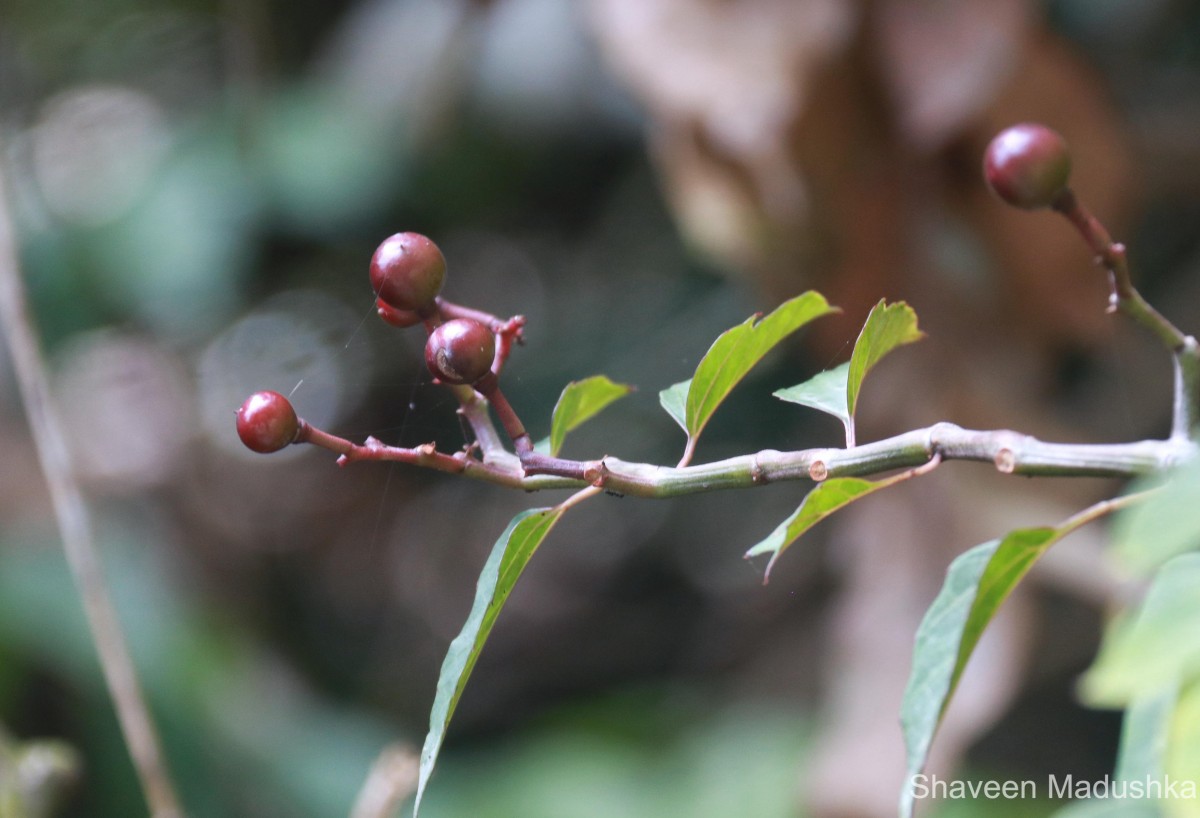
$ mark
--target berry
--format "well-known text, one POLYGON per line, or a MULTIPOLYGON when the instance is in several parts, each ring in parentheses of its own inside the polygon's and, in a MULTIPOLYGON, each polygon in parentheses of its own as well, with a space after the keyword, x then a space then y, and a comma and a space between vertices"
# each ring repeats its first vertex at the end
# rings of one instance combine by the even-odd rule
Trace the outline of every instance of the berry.
POLYGON ((434 300, 442 288, 446 267, 445 259, 437 245, 425 236, 415 233, 407 232, 392 235, 380 244, 373 255, 370 266, 370 282, 378 298, 397 310, 420 313, 430 313, 434 306, 434 300))
POLYGON ((252 450, 261 453, 270 453, 283 449, 295 440, 299 432, 299 420, 290 402, 281 394, 271 391, 261 391, 250 396, 237 411, 237 432, 243 443, 252 450))
POLYGON ((1065 191, 1071 168, 1071 160, 1069 150, 1063 137, 1055 131, 1043 125, 1027 123, 1010 127, 996 136, 986 150, 983 164, 985 180, 993 192, 1006 202, 1022 209, 1036 209, 1050 206, 1065 191))
POLYGON ((411 311, 395 309, 381 298, 377 298, 376 303, 378 315, 387 323, 400 328, 406 328, 421 323, 422 319, 418 313, 411 311))
POLYGON ((473 384, 490 371, 495 355, 495 337, 491 330, 482 323, 471 319, 454 319, 436 328, 429 336, 425 350, 425 358, 428 369, 438 379, 447 384, 473 384))

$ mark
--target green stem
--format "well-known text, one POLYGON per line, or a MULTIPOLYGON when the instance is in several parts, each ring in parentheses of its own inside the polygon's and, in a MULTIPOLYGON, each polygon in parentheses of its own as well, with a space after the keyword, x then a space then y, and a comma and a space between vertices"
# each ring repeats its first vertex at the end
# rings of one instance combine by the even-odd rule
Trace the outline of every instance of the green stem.
POLYGON ((1187 438, 1196 433, 1196 422, 1200 412, 1200 352, 1195 338, 1184 333, 1146 301, 1132 283, 1125 245, 1114 241, 1106 228, 1080 203, 1072 190, 1067 187, 1051 207, 1069 220, 1096 256, 1096 262, 1108 270, 1111 284, 1109 311, 1118 310, 1153 333, 1172 354, 1175 372, 1172 437, 1187 438))
MULTIPOLYGON (((1165 470, 1195 454, 1198 446, 1186 437, 1110 444, 1069 444, 1046 442, 1009 430, 971 431, 946 422, 850 448, 818 448, 785 452, 768 450, 705 464, 675 467, 629 462, 610 457, 589 461, 573 461, 528 454, 519 459, 509 454, 483 463, 467 457, 437 454, 422 446, 419 450, 393 448, 379 444, 360 448, 346 441, 324 447, 345 455, 352 448, 369 449, 369 454, 346 458, 398 461, 445 471, 454 471, 471 478, 528 491, 582 488, 589 485, 612 493, 658 499, 696 493, 753 487, 777 482, 854 476, 863 477, 925 465, 935 461, 962 460, 991 463, 1000 473, 1036 476, 1081 477, 1131 477, 1165 470)), ((307 433, 302 441, 325 445, 315 436, 307 433)))
POLYGON ((1185 340, 1183 347, 1175 353, 1173 362, 1174 366, 1174 394, 1172 438, 1195 440, 1200 431, 1200 351, 1200 345, 1194 337, 1188 336, 1185 340))

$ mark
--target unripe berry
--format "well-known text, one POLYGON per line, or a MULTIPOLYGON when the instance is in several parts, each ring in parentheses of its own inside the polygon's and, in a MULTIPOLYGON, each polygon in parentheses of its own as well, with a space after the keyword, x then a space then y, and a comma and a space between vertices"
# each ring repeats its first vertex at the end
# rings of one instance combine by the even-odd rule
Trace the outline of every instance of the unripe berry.
POLYGON ((469 319, 454 319, 436 328, 429 336, 425 350, 425 359, 429 371, 442 382, 455 385, 473 384, 490 371, 495 354, 495 338, 493 332, 481 322, 469 319))
POLYGON ((373 255, 370 266, 370 282, 378 298, 397 310, 421 313, 429 312, 433 308, 434 300, 442 288, 446 267, 445 259, 437 245, 425 236, 416 233, 406 232, 392 235, 380 244, 373 255))
POLYGON ((387 323, 400 328, 407 328, 421 323, 422 319, 418 313, 410 311, 396 309, 380 298, 376 299, 377 314, 387 323))
POLYGON ((261 391, 250 396, 237 411, 237 432, 243 443, 252 450, 261 453, 270 453, 283 449, 295 440, 299 431, 299 421, 292 406, 286 397, 273 391, 261 391))
POLYGON ((1040 124, 1027 123, 1010 127, 996 136, 989 145, 985 153, 983 166, 985 179, 993 192, 1006 202, 1022 209, 1036 209, 1050 206, 1066 188, 1071 168, 1071 160, 1068 147, 1062 136, 1055 131, 1040 124))

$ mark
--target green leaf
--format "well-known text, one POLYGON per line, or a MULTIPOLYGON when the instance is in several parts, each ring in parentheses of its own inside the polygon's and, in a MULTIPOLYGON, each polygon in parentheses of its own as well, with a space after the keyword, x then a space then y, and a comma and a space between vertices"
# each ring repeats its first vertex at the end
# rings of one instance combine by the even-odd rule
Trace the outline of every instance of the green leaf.
MULTIPOLYGON (((901 708, 901 719, 908 759, 907 782, 923 769, 934 736, 963 671, 984 630, 1013 589, 1045 551, 1073 528, 1026 528, 1011 532, 1002 539, 984 543, 959 556, 950 566, 943 587, 927 612, 917 632, 912 669, 901 708)), ((910 786, 901 789, 900 817, 908 818, 912 815, 914 794, 910 786)))
POLYGON ((854 417, 862 383, 869 371, 885 356, 898 347, 920 340, 925 335, 918 329, 916 312, 905 302, 887 304, 882 299, 871 311, 857 340, 849 364, 846 394, 847 413, 850 418, 854 417))
POLYGON ((1087 800, 1072 802, 1052 815, 1051 818, 1163 818, 1163 813, 1157 802, 1143 799, 1137 800, 1106 798, 1095 798, 1087 800))
MULTIPOLYGON (((1168 734, 1170 742, 1165 754, 1165 774, 1175 781, 1192 782, 1200 788, 1200 684, 1194 683, 1180 692, 1171 716, 1168 734)), ((1198 805, 1194 799, 1190 802, 1194 811, 1198 805)))
POLYGON ((418 786, 413 811, 414 818, 417 814, 425 788, 433 771, 447 728, 468 678, 500 612, 517 580, 537 548, 564 512, 559 508, 526 510, 517 515, 496 542, 481 572, 473 605, 461 632, 451 643, 441 669, 430 720, 430 729, 421 751, 418 786))
POLYGON ((1168 685, 1189 683, 1200 678, 1200 569, 1200 554, 1185 554, 1168 561, 1158 572, 1140 608, 1115 619, 1105 633, 1097 659, 1082 679, 1081 692, 1087 702, 1095 706, 1124 706, 1140 696, 1152 694, 1168 685))
POLYGON ((558 455, 568 432, 576 428, 597 414, 613 402, 633 391, 633 386, 615 383, 605 376, 600 375, 569 383, 564 389, 553 411, 550 438, 550 453, 554 456, 558 455))
POLYGON ((659 394, 660 404, 682 429, 687 433, 686 410, 687 395, 691 385, 691 379, 676 384, 663 390, 659 394))
POLYGON ((1140 697, 1132 702, 1124 716, 1115 774, 1116 781, 1144 781, 1148 779, 1161 780, 1166 772, 1166 747, 1171 728, 1171 720, 1178 698, 1178 688, 1174 685, 1169 685, 1153 693, 1140 697))
POLYGON ((696 439, 720 404, 756 363, 782 340, 812 320, 835 311, 818 292, 809 291, 786 302, 760 321, 753 315, 743 323, 728 330, 718 337, 698 365, 687 393, 684 428, 692 442, 696 439))
MULTIPOLYGON (((1200 504, 1195 501, 1200 495, 1200 459, 1194 459, 1170 474, 1165 485, 1143 503, 1118 516, 1113 523, 1113 550, 1124 565, 1141 574, 1148 574, 1173 557, 1200 547, 1200 504)), ((1161 476, 1141 480, 1130 492, 1134 492, 1164 483, 1161 476)))
POLYGON ((763 540, 747 551, 744 557, 749 558, 767 553, 772 554, 764 575, 764 584, 768 579, 773 566, 785 549, 811 528, 831 514, 858 499, 905 478, 907 473, 883 480, 871 481, 859 478, 832 478, 820 483, 806 496, 796 511, 763 540))
POLYGON ((802 383, 773 393, 775 397, 785 401, 807 406, 832 415, 842 421, 849 434, 852 421, 847 403, 848 376, 850 363, 846 362, 832 369, 824 371, 802 383))
MULTIPOLYGON (((1177 690, 1169 686, 1156 694, 1136 700, 1126 712, 1123 722, 1114 782, 1131 782, 1164 781, 1169 773, 1166 766, 1166 750, 1172 727, 1172 717, 1176 710, 1177 690)), ((1164 813, 1158 799, 1149 797, 1136 799, 1104 797, 1095 797, 1085 800, 1076 801, 1053 814, 1053 818, 1160 818, 1164 813)), ((1178 780, 1193 780, 1186 777, 1172 776, 1178 780)))

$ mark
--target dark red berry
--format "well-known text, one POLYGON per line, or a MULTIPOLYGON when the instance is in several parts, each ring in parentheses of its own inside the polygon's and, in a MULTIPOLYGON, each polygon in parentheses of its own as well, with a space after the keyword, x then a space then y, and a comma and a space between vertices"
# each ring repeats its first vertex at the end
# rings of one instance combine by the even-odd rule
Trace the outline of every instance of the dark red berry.
POLYGON ((243 443, 252 450, 261 453, 270 453, 283 449, 295 440, 299 431, 299 421, 291 403, 282 395, 272 391, 261 391, 250 396, 237 411, 237 432, 243 443))
POLYGON ((442 382, 450 384, 473 384, 490 371, 495 354, 495 338, 493 333, 485 324, 469 319, 454 319, 436 328, 429 336, 425 350, 425 360, 430 372, 442 382))
POLYGON ((386 322, 396 327, 405 328, 421 323, 422 319, 417 312, 396 309, 380 298, 377 298, 376 305, 379 316, 386 322))
POLYGON ((427 314, 433 307, 434 300, 442 288, 446 267, 445 259, 436 244, 426 237, 416 233, 406 232, 392 235, 380 244, 373 255, 370 266, 371 285, 378 298, 397 310, 427 314))
POLYGON ((1071 169, 1071 160, 1068 147, 1062 136, 1055 131, 1041 124, 1025 123, 1008 128, 995 137, 986 149, 983 166, 985 179, 990 188, 1005 202, 1023 209, 1036 209, 1050 206, 1066 188, 1071 169))

